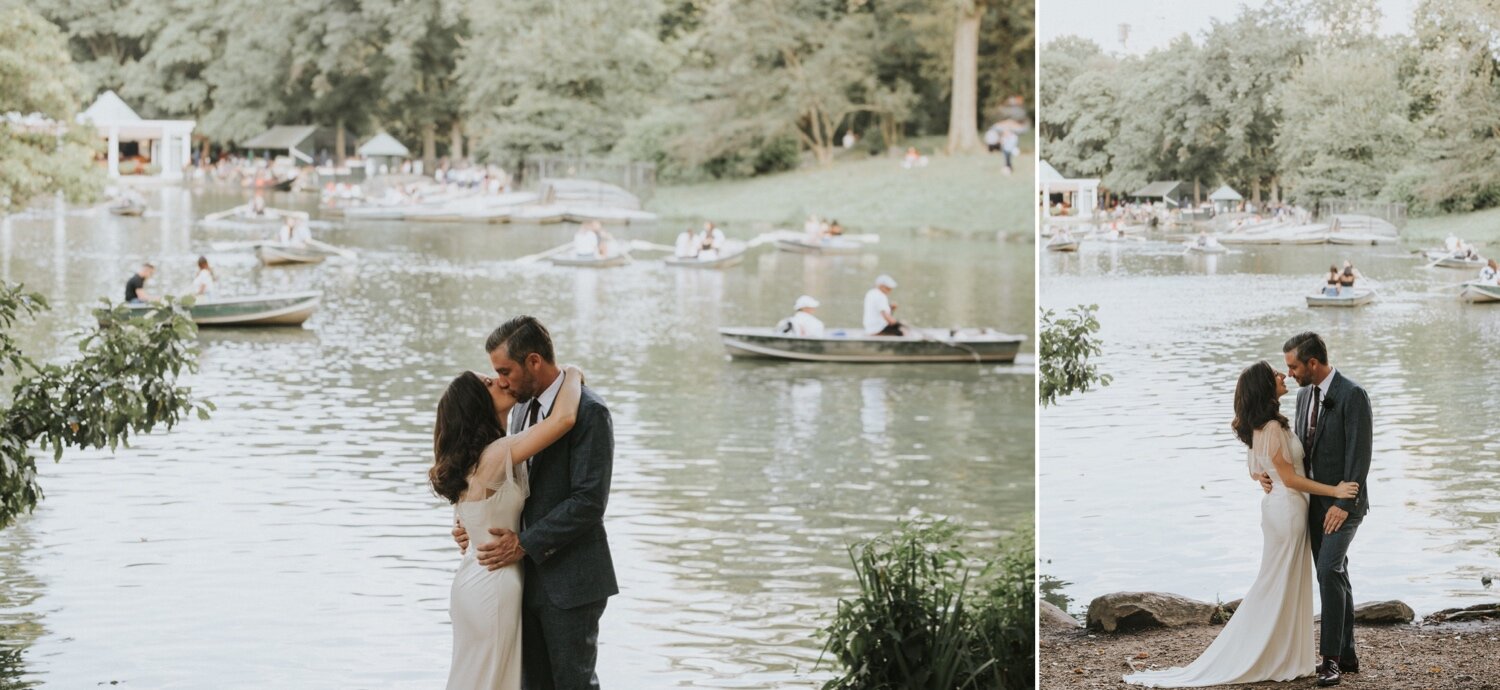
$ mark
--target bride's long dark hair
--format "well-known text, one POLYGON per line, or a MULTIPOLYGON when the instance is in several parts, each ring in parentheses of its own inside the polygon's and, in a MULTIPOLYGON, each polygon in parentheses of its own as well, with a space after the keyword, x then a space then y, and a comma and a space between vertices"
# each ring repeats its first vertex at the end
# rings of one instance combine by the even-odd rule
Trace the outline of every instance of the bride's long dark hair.
POLYGON ((1284 428, 1289 428, 1289 421, 1280 411, 1280 402, 1276 392, 1276 373, 1269 363, 1263 360, 1244 369, 1239 377, 1234 397, 1234 418, 1232 426, 1238 438, 1247 446, 1251 445, 1254 431, 1270 421, 1275 420, 1284 428))
POLYGON ((475 373, 466 371, 452 381, 438 403, 434 433, 434 463, 429 472, 429 479, 436 494, 454 503, 458 502, 467 488, 469 476, 473 471, 483 451, 489 444, 506 435, 497 415, 494 402, 484 384, 475 373))

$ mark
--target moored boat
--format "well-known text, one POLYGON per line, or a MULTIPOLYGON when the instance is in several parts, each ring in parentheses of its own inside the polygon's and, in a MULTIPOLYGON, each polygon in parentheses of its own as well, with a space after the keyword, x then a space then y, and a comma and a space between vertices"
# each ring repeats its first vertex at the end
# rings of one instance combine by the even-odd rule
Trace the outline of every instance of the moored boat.
POLYGON ((632 258, 629 252, 614 253, 601 257, 589 255, 565 254, 553 256, 549 259, 553 265, 575 267, 600 268, 607 268, 623 266, 631 262, 632 258))
POLYGON ((990 329, 911 329, 907 336, 868 336, 860 329, 832 329, 823 337, 803 337, 779 332, 772 328, 720 328, 719 333, 727 354, 737 358, 758 358, 812 362, 865 363, 1013 362, 1026 336, 1001 333, 990 329))
POLYGON ((1076 240, 1069 238, 1055 238, 1044 245, 1048 251, 1061 252, 1074 252, 1078 251, 1080 243, 1076 240))
POLYGON ((1432 266, 1448 268, 1477 270, 1487 265, 1487 260, 1481 256, 1467 257, 1459 256, 1443 251, 1429 251, 1424 254, 1432 262, 1432 266))
POLYGON ((314 264, 323 262, 328 256, 327 252, 312 248, 294 245, 272 244, 261 244, 256 247, 256 256, 263 264, 270 266, 296 264, 314 264))
POLYGON ((1328 295, 1321 292, 1306 295, 1307 307, 1355 307, 1367 304, 1373 301, 1375 297, 1375 290, 1366 288, 1360 288, 1341 291, 1340 295, 1328 295))
POLYGON ((1472 281, 1464 283, 1459 295, 1460 300, 1472 303, 1479 303, 1500 302, 1500 285, 1472 281))
POLYGON ((748 246, 741 242, 729 241, 718 253, 714 258, 691 257, 687 258, 671 257, 664 259, 664 263, 670 266, 694 268, 717 269, 728 268, 743 262, 748 251, 748 246))
POLYGON ((852 239, 837 237, 827 237, 816 241, 810 240, 805 237, 783 237, 775 240, 776 249, 795 253, 833 255, 842 255, 862 253, 865 248, 864 243, 852 239))
MULTIPOLYGON (((199 327, 227 326, 300 326, 315 312, 320 302, 322 293, 317 291, 236 297, 198 299, 188 310, 191 318, 199 327)), ((152 305, 130 305, 131 310, 142 312, 151 309, 152 305)))
POLYGON ((146 209, 145 204, 137 203, 126 203, 128 204, 112 205, 107 208, 111 214, 121 216, 138 217, 143 215, 146 209))

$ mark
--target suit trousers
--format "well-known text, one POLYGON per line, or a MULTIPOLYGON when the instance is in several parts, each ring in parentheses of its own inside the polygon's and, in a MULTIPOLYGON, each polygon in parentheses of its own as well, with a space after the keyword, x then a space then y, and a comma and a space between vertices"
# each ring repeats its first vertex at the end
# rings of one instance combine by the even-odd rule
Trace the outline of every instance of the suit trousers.
POLYGON ((1323 524, 1326 513, 1333 503, 1316 496, 1309 506, 1309 521, 1310 543, 1315 559, 1317 577, 1322 605, 1319 650, 1321 656, 1338 658, 1342 667, 1347 668, 1358 665, 1354 644, 1354 607, 1352 589, 1349 578, 1347 551, 1364 516, 1351 514, 1337 532, 1324 534, 1323 524))
POLYGON ((552 604, 542 587, 537 568, 527 559, 525 573, 527 594, 524 598, 522 616, 523 687, 527 690, 575 690, 598 689, 600 685, 595 669, 598 653, 599 622, 606 607, 607 599, 570 609, 561 609, 552 604))

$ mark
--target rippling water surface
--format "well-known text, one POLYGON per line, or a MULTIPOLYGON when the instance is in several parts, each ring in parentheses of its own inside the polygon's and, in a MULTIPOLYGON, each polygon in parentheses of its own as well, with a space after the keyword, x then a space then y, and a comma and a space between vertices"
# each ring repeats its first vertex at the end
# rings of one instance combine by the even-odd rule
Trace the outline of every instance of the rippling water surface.
MULTIPOLYGON (((742 266, 723 272, 674 271, 653 260, 598 273, 513 261, 568 241, 571 227, 348 223, 319 237, 359 251, 358 262, 261 269, 249 252, 209 252, 209 243, 253 239, 253 232, 194 229, 191 219, 244 201, 242 197, 174 189, 151 193, 152 210, 143 220, 91 215, 10 220, 0 231, 0 274, 47 294, 55 309, 21 337, 46 355, 66 355, 99 296, 116 298, 133 267, 148 257, 160 267, 153 286, 186 292, 195 256, 208 252, 226 294, 321 288, 324 305, 304 329, 205 331, 194 391, 219 406, 212 419, 142 438, 117 454, 76 452, 40 468, 47 497, 35 513, 0 534, 0 687, 91 687, 116 681, 133 688, 439 687, 451 649, 446 597, 458 554, 447 534, 451 511, 425 484, 435 398, 459 369, 484 369, 483 336, 511 314, 532 313, 551 326, 562 361, 580 364, 614 412, 617 448, 612 499, 606 519, 623 590, 604 614, 600 671, 609 687, 790 687, 815 685, 827 672, 813 669, 822 642, 813 636, 853 583, 844 547, 915 511, 959 517, 990 541, 1033 513, 1033 380, 1013 369, 975 366, 837 366, 730 362, 717 342, 717 326, 773 324, 803 291, 819 297, 829 325, 857 325, 862 294, 878 272, 897 276, 903 315, 925 325, 973 324, 1029 333, 1033 295, 1031 246, 892 231, 865 257, 803 257, 761 248, 742 266)), ((670 243, 676 225, 616 230, 617 235, 670 243)), ((283 194, 272 206, 308 204, 283 194)))
MULTIPOLYGON (((1332 364, 1371 393, 1376 430, 1369 493, 1373 505, 1352 546, 1350 571, 1357 602, 1401 598, 1422 613, 1498 595, 1480 582, 1483 574, 1500 575, 1500 344, 1500 305, 1462 305, 1449 287, 1469 277, 1466 271, 1424 268, 1408 247, 1242 247, 1221 256, 1184 256, 1180 246, 1158 243, 1085 243, 1078 255, 1045 254, 1041 261, 1041 304, 1059 310, 1075 304, 1098 303, 1106 354, 1096 363, 1115 378, 1112 386, 1069 398, 1041 413, 1039 464, 1042 573, 1065 582, 1061 590, 1079 611, 1095 596, 1120 589, 1169 591, 1208 600, 1241 598, 1255 576, 1260 548, 1259 489, 1247 476, 1244 448, 1229 430, 1235 381, 1241 368, 1263 358, 1284 371, 1281 344, 1298 331, 1315 330, 1328 341, 1332 364), (1332 262, 1350 258, 1380 289, 1377 303, 1357 309, 1308 309, 1303 300, 1332 262)), ((1282 407, 1290 417, 1296 382, 1282 407)))

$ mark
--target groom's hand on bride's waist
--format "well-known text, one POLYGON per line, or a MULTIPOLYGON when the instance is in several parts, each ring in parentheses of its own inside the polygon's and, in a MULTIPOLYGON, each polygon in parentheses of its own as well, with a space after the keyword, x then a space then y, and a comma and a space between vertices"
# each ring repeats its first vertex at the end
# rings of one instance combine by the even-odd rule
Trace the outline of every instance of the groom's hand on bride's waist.
POLYGON ((478 563, 490 570, 494 570, 508 566, 518 562, 527 555, 521 546, 517 534, 510 530, 499 528, 493 528, 488 531, 497 538, 478 547, 478 563))
POLYGON ((1273 486, 1269 473, 1262 472, 1260 473, 1252 473, 1252 478, 1256 480, 1262 487, 1265 493, 1271 493, 1273 486))

